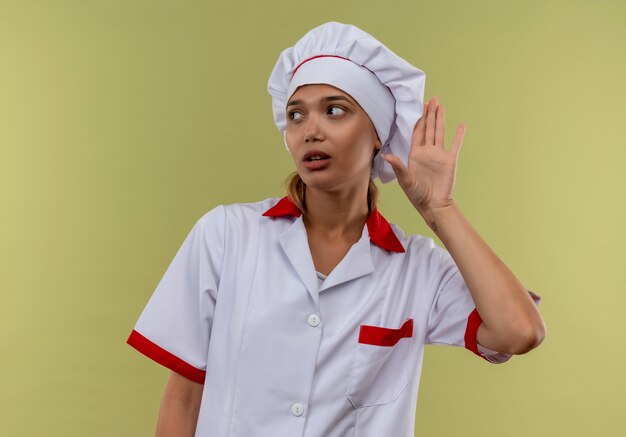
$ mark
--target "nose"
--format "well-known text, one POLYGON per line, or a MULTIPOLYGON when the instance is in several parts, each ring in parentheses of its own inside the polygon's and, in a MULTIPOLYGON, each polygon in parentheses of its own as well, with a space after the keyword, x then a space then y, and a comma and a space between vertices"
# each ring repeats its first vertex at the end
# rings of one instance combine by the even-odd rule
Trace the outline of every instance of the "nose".
POLYGON ((304 141, 307 143, 313 141, 319 141, 323 140, 323 136, 320 125, 319 120, 317 114, 311 113, 308 117, 304 129, 304 141))

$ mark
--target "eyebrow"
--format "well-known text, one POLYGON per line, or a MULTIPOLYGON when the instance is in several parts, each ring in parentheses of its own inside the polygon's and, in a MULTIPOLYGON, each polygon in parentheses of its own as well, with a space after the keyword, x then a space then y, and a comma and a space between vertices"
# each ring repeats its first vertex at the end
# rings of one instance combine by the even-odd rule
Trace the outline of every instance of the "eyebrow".
MULTIPOLYGON (((339 95, 335 95, 331 96, 327 96, 320 100, 327 102, 330 101, 335 101, 340 100, 345 101, 349 103, 352 103, 349 99, 343 96, 339 95)), ((303 100, 293 100, 289 102, 288 101, 287 107, 295 105, 299 105, 303 104, 303 100)))

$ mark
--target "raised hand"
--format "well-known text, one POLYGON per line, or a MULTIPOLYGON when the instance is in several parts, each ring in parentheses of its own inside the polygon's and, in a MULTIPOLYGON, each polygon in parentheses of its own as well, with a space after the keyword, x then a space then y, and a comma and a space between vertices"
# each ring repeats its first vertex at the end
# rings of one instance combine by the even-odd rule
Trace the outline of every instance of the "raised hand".
POLYGON ((425 105, 424 113, 415 126, 412 137, 412 143, 406 168, 398 157, 392 154, 386 154, 382 157, 390 163, 397 177, 398 182, 415 208, 425 217, 434 211, 454 204, 453 192, 455 180, 457 160, 465 131, 466 125, 462 122, 457 129, 450 150, 446 152, 444 143, 445 125, 444 105, 439 105, 436 96, 425 105))

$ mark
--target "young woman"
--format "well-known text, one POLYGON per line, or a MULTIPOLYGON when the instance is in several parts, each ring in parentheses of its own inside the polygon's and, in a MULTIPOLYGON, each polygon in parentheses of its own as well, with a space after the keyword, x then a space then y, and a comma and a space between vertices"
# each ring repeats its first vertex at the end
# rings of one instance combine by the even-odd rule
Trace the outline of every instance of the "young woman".
POLYGON ((539 297, 528 291, 500 260, 466 220, 453 196, 457 159, 466 126, 459 125, 449 151, 444 146, 444 110, 435 97, 423 105, 424 74, 357 27, 331 22, 311 30, 293 47, 282 52, 269 82, 276 124, 283 133, 297 171, 288 180, 287 197, 218 206, 199 219, 170 265, 128 339, 130 345, 172 370, 160 410, 157 435, 236 436, 412 436, 419 379, 425 343, 463 346, 491 363, 500 363, 537 347, 545 336, 545 326, 537 307, 539 297), (447 251, 422 235, 406 235, 378 212, 375 178, 388 183, 396 178, 416 211, 442 241, 447 251))

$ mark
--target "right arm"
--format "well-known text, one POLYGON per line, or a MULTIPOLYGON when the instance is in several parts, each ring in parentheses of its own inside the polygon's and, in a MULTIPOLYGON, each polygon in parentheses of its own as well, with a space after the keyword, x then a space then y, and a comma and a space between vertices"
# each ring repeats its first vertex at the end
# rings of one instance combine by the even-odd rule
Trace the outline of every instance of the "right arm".
POLYGON ((161 402, 156 433, 155 437, 176 436, 186 436, 193 437, 195 433, 198 417, 203 389, 204 385, 192 381, 175 372, 172 371, 161 402))

